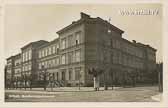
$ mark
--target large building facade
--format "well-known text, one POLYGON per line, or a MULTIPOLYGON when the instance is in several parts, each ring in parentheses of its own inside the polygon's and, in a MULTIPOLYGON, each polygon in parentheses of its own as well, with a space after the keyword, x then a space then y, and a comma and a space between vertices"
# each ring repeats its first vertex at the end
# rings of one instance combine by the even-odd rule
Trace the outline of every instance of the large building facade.
POLYGON ((50 75, 56 81, 63 84, 63 86, 78 86, 79 84, 82 86, 91 86, 93 83, 93 76, 88 73, 88 69, 94 68, 99 70, 103 70, 103 74, 100 77, 100 83, 103 84, 105 83, 109 85, 112 84, 118 85, 129 84, 136 81, 138 83, 150 83, 152 80, 151 75, 156 72, 156 49, 155 49, 148 45, 145 45, 134 40, 131 42, 127 40, 122 37, 123 31, 104 20, 98 17, 96 18, 92 18, 88 15, 84 13, 81 13, 81 17, 78 21, 74 21, 68 26, 56 32, 59 36, 58 38, 50 42, 40 40, 42 41, 33 42, 21 48, 21 53, 17 57, 17 61, 20 63, 19 67, 12 65, 16 60, 13 56, 7 59, 7 72, 10 78, 13 79, 13 77, 20 77, 25 75, 30 76, 34 79, 38 80, 42 80, 41 75, 44 69, 48 74, 47 80, 50 80, 50 75), (14 72, 13 68, 18 72, 14 72), (17 71, 18 67, 20 71, 17 71))

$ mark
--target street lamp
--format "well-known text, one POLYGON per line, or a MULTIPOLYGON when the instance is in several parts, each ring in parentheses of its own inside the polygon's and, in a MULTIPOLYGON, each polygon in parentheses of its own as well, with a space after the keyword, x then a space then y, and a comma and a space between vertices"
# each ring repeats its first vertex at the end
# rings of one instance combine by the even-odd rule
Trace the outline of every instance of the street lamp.
POLYGON ((80 79, 81 75, 79 70, 79 82, 78 87, 79 85, 79 91, 80 89, 80 79))

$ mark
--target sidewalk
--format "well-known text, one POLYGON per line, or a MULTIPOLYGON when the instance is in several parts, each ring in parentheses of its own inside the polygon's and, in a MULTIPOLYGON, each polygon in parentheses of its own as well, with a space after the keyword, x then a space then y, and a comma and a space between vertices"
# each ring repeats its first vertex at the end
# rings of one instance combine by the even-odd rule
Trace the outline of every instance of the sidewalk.
POLYGON ((119 88, 115 87, 112 91, 110 86, 108 90, 104 90, 104 87, 102 87, 101 86, 100 91, 94 91, 93 87, 82 87, 81 86, 80 91, 78 87, 68 87, 54 88, 53 92, 49 87, 46 92, 45 90, 44 92, 43 88, 33 88, 33 90, 32 91, 28 90, 23 90, 25 89, 19 90, 5 90, 5 94, 6 98, 5 101, 8 102, 154 102, 161 101, 157 98, 157 100, 156 101, 155 97, 160 97, 156 95, 160 94, 159 93, 157 87, 154 86, 150 87, 144 87, 124 88, 119 88), (14 97, 15 98, 10 98, 10 97, 14 97), (16 95, 16 99, 15 97, 16 95))
MULTIPOLYGON (((31 91, 28 87, 26 90, 24 88, 20 89, 15 89, 5 90, 5 92, 16 92, 16 93, 21 91, 24 92, 29 92, 27 91, 31 92, 35 92, 40 93, 49 92, 47 93, 52 92, 83 92, 81 91, 85 92, 94 91, 94 88, 92 87, 80 87, 80 90, 79 87, 59 87, 57 88, 52 88, 54 89, 48 88, 47 88, 45 92, 44 89, 45 88, 32 88, 31 91)), ((123 87, 113 87, 113 90, 117 90, 118 89, 123 87)), ((104 91, 104 87, 100 87, 99 91, 100 89, 100 91, 104 91)), ((109 86, 108 90, 112 90, 111 86, 110 88, 109 86)))
POLYGON ((162 93, 160 93, 158 94, 150 97, 153 98, 151 99, 158 101, 162 101, 162 93))

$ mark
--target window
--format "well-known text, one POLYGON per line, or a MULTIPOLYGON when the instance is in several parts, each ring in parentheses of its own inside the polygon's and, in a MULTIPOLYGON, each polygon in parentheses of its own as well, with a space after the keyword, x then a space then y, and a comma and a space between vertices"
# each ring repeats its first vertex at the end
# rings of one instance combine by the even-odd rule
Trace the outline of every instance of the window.
POLYGON ((53 58, 51 63, 52 65, 53 68, 56 64, 54 59, 53 58))
POLYGON ((65 74, 66 70, 62 70, 62 78, 61 79, 65 81, 65 74))
POLYGON ((27 52, 25 52, 25 61, 27 61, 27 52))
POLYGON ((113 49, 113 40, 111 38, 110 43, 110 44, 113 49))
POLYGON ((48 50, 44 49, 44 58, 47 54, 47 51, 48 50))
POLYGON ((42 64, 41 68, 42 66, 45 67, 45 62, 40 63, 42 64))
POLYGON ((77 32, 75 35, 75 45, 78 45, 80 43, 81 33, 82 32, 77 32))
POLYGON ((76 62, 80 62, 80 50, 77 50, 75 53, 76 62))
POLYGON ((44 64, 44 68, 47 68, 47 61, 45 61, 44 64))
POLYGON ((48 49, 48 55, 51 55, 52 50, 50 46, 48 49))
POLYGON ((79 80, 80 76, 80 74, 81 68, 79 67, 77 68, 75 68, 75 80, 79 80))
POLYGON ((59 44, 57 44, 56 47, 56 52, 58 55, 59 49, 59 44))
POLYGON ((45 55, 44 52, 45 54, 44 48, 42 51, 42 57, 46 56, 45 55))
POLYGON ((69 52, 68 55, 68 63, 72 63, 73 57, 73 56, 72 52, 69 52))
POLYGON ((69 80, 72 80, 72 69, 69 69, 69 80))
POLYGON ((61 56, 61 64, 65 64, 65 54, 61 56))
POLYGON ((61 44, 61 48, 64 49, 65 49, 66 45, 66 39, 64 39, 66 38, 62 39, 61 44))
POLYGON ((57 71, 56 76, 56 80, 59 80, 59 73, 57 71))
POLYGON ((111 62, 113 65, 113 53, 111 53, 111 62))
POLYGON ((25 54, 24 52, 22 57, 23 63, 25 60, 25 54))
POLYGON ((52 53, 53 55, 56 51, 55 46, 52 46, 52 53))
POLYGON ((58 56, 55 60, 56 65, 59 65, 59 58, 58 56))
POLYGON ((39 69, 41 69, 42 65, 42 63, 39 63, 39 69))
POLYGON ((71 47, 72 45, 73 38, 72 40, 73 36, 74 35, 70 35, 69 37, 68 35, 68 47, 71 47))
POLYGON ((29 57, 28 59, 31 60, 32 58, 32 51, 30 50, 28 51, 29 55, 28 53, 29 57))
POLYGON ((39 57, 40 59, 42 55, 40 54, 42 54, 40 50, 39 53, 39 57))

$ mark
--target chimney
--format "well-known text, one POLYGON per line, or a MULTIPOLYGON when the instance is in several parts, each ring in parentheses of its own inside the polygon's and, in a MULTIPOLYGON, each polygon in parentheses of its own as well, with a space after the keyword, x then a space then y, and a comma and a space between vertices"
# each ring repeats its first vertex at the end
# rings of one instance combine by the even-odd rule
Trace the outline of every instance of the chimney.
POLYGON ((82 12, 80 13, 81 15, 81 19, 86 19, 91 18, 89 17, 91 16, 86 14, 82 12))
POLYGON ((134 44, 135 42, 136 44, 136 40, 132 40, 134 44))

